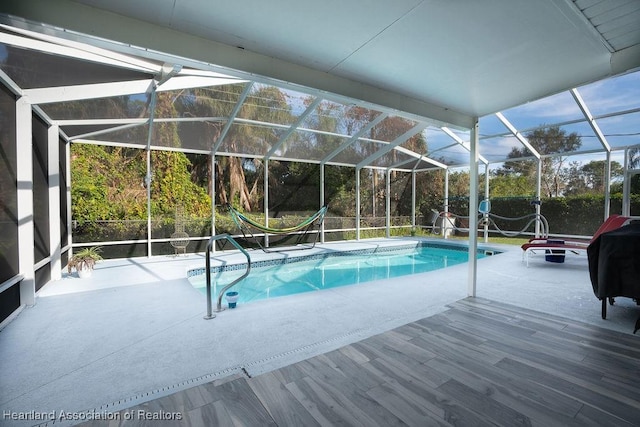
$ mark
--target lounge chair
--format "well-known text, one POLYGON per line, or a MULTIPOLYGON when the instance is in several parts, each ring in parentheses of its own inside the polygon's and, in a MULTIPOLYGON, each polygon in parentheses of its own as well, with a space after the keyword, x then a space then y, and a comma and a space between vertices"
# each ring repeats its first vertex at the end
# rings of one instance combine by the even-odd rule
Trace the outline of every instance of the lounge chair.
POLYGON ((569 253, 578 254, 586 254, 587 248, 598 236, 606 232, 617 229, 630 222, 631 218, 615 214, 608 217, 597 230, 589 241, 583 240, 560 240, 533 238, 529 242, 522 245, 523 253, 523 258, 528 268, 529 262, 529 256, 532 254, 542 253, 546 255, 553 255, 569 253))

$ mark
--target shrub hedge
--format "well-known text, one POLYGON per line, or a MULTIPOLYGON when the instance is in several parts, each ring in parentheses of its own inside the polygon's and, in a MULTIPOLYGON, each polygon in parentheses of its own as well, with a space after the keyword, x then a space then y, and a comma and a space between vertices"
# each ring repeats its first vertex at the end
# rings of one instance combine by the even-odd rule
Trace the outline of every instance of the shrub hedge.
MULTIPOLYGON (((604 196, 584 195, 580 196, 541 199, 541 213, 547 219, 551 234, 586 236, 592 235, 604 220, 604 196)), ((73 228, 73 242, 78 243, 137 240, 146 240, 147 228, 146 221, 132 220, 130 221, 102 221, 89 223, 75 224, 73 228)), ((526 228, 530 219, 524 217, 536 211, 529 198, 515 197, 491 199, 491 213, 504 219, 493 217, 498 228, 511 231, 534 231, 533 224, 526 228)), ((211 218, 198 218, 185 220, 185 230, 191 237, 202 237, 211 235, 211 218)), ((468 198, 461 197, 449 199, 449 211, 459 216, 457 225, 463 227, 468 226, 468 198)), ((152 221, 152 238, 169 238, 175 229, 173 217, 152 221)), ((216 214, 216 233, 238 234, 237 227, 228 214, 220 212, 216 214)), ((355 228, 355 218, 352 217, 326 217, 325 229, 355 228)), ((417 225, 431 226, 432 209, 441 210, 441 206, 423 204, 416 220, 417 225)), ((145 251, 145 244, 124 245, 116 251, 118 256, 134 256, 145 251)), ((269 222, 271 226, 283 227, 298 224, 303 217, 288 215, 284 218, 269 222)), ((361 217, 361 227, 385 227, 384 217, 361 217)), ((610 213, 621 213, 622 199, 620 193, 611 196, 610 213)), ((337 233, 328 233, 326 237, 330 240, 356 238, 354 230, 337 233)), ((640 216, 640 196, 632 196, 631 205, 631 214, 640 216)), ((169 243, 155 243, 154 252, 171 252, 172 248, 169 243)), ((385 230, 363 230, 362 237, 385 236, 385 230)), ((393 219, 393 225, 407 225, 411 223, 409 216, 393 219)), ((204 250, 205 241, 191 243, 189 251, 204 250)), ((391 235, 409 235, 411 231, 409 227, 393 230, 391 235)), ((254 218, 260 222, 264 217, 257 213, 254 218)), ((106 258, 117 255, 113 254, 106 254, 106 258)))
MULTIPOLYGON (((589 236, 593 234, 604 220, 604 195, 582 195, 578 196, 551 198, 545 198, 541 200, 541 214, 548 220, 550 234, 561 234, 589 236)), ((499 198, 491 199, 491 213, 507 218, 518 218, 535 212, 535 208, 531 203, 531 199, 527 198, 513 197, 515 198, 499 198)), ((468 199, 464 198, 449 199, 449 211, 455 214, 463 216, 468 215, 468 199)), ((527 220, 513 221, 496 219, 496 224, 502 229, 519 230, 526 225, 527 220)), ((618 194, 613 194, 610 200, 610 214, 621 213, 622 209, 622 196, 618 194)), ((640 215, 640 196, 633 195, 631 199, 631 215, 640 215)), ((422 214, 427 216, 432 207, 422 206, 422 214)), ((529 231, 533 231, 532 227, 529 231)))

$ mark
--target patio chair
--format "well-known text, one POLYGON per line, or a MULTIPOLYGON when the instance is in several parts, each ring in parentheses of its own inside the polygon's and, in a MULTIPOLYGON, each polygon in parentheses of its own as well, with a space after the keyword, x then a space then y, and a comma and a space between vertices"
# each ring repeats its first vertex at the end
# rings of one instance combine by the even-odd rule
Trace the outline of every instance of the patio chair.
POLYGON ((175 211, 175 215, 174 232, 170 237, 170 244, 174 249, 174 253, 176 257, 181 253, 186 255, 186 249, 190 241, 189 239, 190 235, 185 232, 185 216, 183 208, 181 206, 177 206, 175 211))
MULTIPOLYGON (((541 252, 548 257, 561 257, 562 261, 565 253, 581 254, 585 254, 590 243, 603 233, 617 229, 630 222, 631 218, 615 214, 608 217, 595 232, 590 241, 580 240, 562 240, 533 238, 521 246, 523 250, 523 261, 526 261, 527 268, 529 265, 529 256, 541 252)), ((551 258, 551 260, 556 260, 560 258, 551 258)))

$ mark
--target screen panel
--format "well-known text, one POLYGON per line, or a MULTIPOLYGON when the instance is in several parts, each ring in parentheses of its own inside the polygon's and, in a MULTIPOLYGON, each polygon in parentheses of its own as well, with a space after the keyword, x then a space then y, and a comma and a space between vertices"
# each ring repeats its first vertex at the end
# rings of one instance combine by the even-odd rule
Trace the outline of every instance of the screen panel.
POLYGON ((19 270, 18 249, 18 222, 17 199, 17 186, 16 165, 17 161, 16 140, 16 115, 15 96, 0 84, 0 207, 0 234, 2 238, 0 242, 0 284, 18 274, 19 270))
POLYGON ((49 204, 49 185, 48 148, 48 127, 38 116, 33 115, 32 121, 33 155, 33 209, 34 231, 34 254, 36 263, 41 261, 50 255, 50 227, 49 204))

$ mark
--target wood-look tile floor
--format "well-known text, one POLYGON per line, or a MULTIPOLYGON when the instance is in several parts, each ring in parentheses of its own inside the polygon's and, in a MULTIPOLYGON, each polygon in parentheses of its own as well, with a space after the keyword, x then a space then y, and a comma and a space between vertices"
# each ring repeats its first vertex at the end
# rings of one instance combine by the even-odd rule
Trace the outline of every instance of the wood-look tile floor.
POLYGON ((120 412, 119 420, 86 422, 85 426, 150 425, 221 426, 393 426, 397 425, 430 426, 536 425, 541 426, 640 426, 640 336, 624 334, 563 318, 477 298, 467 298, 451 305, 446 311, 324 354, 252 378, 236 376, 191 388, 120 412), (172 417, 175 412, 180 420, 159 421, 141 419, 140 414, 172 417))

